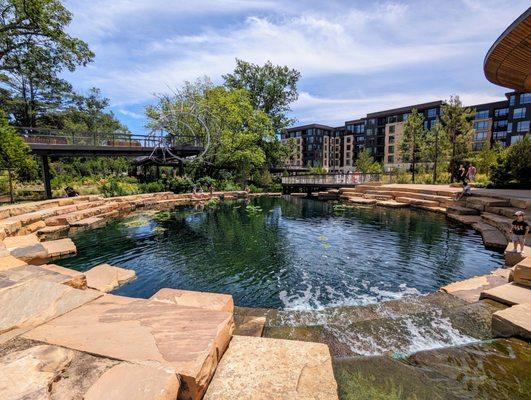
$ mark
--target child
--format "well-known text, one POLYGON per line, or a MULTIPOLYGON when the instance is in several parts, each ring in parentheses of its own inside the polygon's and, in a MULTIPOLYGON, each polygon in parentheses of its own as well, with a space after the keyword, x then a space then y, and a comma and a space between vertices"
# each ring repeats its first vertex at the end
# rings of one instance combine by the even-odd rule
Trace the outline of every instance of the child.
POLYGON ((528 223, 524 219, 525 215, 523 211, 518 211, 515 213, 516 219, 512 223, 512 230, 511 228, 513 244, 514 244, 513 252, 518 252, 518 243, 521 247, 521 254, 525 253, 524 252, 525 240, 526 236, 529 231, 529 227, 528 223))
POLYGON ((472 194, 470 185, 465 181, 462 184, 462 192, 458 193, 455 200, 458 201, 465 196, 471 196, 472 194))

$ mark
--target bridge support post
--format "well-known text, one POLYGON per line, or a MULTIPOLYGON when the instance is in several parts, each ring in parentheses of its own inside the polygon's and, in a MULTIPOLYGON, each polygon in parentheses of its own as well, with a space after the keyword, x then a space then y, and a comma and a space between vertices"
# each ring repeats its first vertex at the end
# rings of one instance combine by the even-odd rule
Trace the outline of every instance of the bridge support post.
POLYGON ((42 166, 42 171, 45 193, 45 198, 47 199, 52 199, 51 179, 49 167, 49 159, 47 155, 43 155, 41 156, 42 166))

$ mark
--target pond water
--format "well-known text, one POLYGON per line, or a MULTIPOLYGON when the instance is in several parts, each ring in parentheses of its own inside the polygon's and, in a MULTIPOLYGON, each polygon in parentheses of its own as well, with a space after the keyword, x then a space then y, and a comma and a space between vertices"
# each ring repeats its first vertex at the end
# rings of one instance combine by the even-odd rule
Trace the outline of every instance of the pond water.
POLYGON ((163 287, 226 293, 232 294, 237 306, 264 307, 292 309, 317 309, 333 306, 360 305, 431 292, 450 282, 489 272, 503 264, 503 256, 483 247, 481 237, 472 230, 446 221, 444 215, 408 209, 392 209, 367 207, 345 208, 329 203, 299 198, 264 198, 247 203, 243 201, 223 202, 216 206, 202 208, 186 207, 169 212, 138 214, 115 220, 103 227, 78 233, 74 237, 78 251, 77 257, 61 260, 59 264, 83 271, 103 262, 135 270, 138 279, 117 290, 116 294, 147 298, 163 287))

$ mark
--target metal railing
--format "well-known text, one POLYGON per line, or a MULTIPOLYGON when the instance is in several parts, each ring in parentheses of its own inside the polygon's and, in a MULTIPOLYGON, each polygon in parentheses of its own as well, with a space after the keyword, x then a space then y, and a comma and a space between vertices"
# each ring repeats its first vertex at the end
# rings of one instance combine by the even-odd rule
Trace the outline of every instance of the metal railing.
POLYGON ((18 127, 17 130, 27 144, 33 144, 64 145, 89 146, 122 147, 139 147, 152 148, 162 146, 171 147, 170 140, 174 145, 187 146, 196 146, 197 138, 192 136, 181 136, 170 138, 168 136, 149 134, 151 135, 141 135, 124 132, 76 132, 65 130, 60 130, 45 128, 36 128, 18 127))
POLYGON ((354 172, 349 174, 344 173, 340 174, 326 174, 304 175, 297 175, 282 177, 282 184, 287 185, 345 185, 360 184, 368 182, 375 182, 380 181, 380 174, 358 173, 354 172))

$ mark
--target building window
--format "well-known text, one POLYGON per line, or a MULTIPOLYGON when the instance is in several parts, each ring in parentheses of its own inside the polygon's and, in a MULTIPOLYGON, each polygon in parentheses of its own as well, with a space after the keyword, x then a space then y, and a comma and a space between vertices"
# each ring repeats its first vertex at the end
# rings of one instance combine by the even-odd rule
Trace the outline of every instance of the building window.
POLYGON ((522 107, 523 108, 515 108, 513 111, 513 119, 524 118, 526 115, 526 108, 522 107))
POLYGON ((515 104, 515 95, 510 95, 509 98, 509 104, 510 106, 514 106, 515 104))
POLYGON ((499 139, 505 139, 507 135, 507 131, 497 131, 499 132, 494 132, 494 139, 498 140, 499 139))
POLYGON ((521 141, 524 137, 524 135, 516 135, 511 137, 511 144, 517 143, 517 142, 521 141))
POLYGON ((390 127, 389 125, 389 132, 390 134, 394 134, 395 132, 395 125, 391 125, 390 127))
POLYGON ((487 132, 479 132, 474 134, 473 139, 475 141, 484 141, 487 137, 487 132))
POLYGON ((507 125, 507 130, 509 133, 512 132, 512 122, 509 122, 507 125))
POLYGON ((482 149, 484 145, 484 143, 474 143, 472 146, 473 151, 478 151, 482 149))
POLYGON ((437 109, 435 108, 431 108, 433 109, 428 109, 427 112, 427 116, 428 118, 432 118, 436 117, 437 113, 437 109))
POLYGON ((529 132, 530 128, 530 121, 528 120, 526 121, 521 121, 517 123, 517 127, 516 131, 519 132, 529 132))
POLYGON ((402 121, 405 122, 406 122, 409 117, 410 113, 404 113, 402 116, 402 121))
POLYGON ((388 156, 388 163, 394 163, 394 156, 388 156))
POLYGON ((495 116, 496 117, 500 117, 508 115, 508 108, 503 108, 499 109, 496 109, 494 114, 495 116))
POLYGON ((507 127, 507 120, 501 120, 497 121, 494 121, 494 128, 503 128, 507 127))
POLYGON ((489 110, 482 110, 480 111, 476 111, 475 118, 476 119, 485 119, 489 117, 489 110))
POLYGON ((388 146, 388 153, 394 153, 394 146, 388 146))
POLYGON ((395 136, 389 136, 389 144, 394 144, 395 142, 395 136))
POLYGON ((531 103, 531 93, 522 93, 520 96, 520 104, 526 104, 531 103))
POLYGON ((423 124, 424 128, 425 129, 429 129, 429 124, 428 126, 429 121, 425 120, 423 124))
POLYGON ((393 123, 397 122, 397 116, 390 116, 389 118, 388 116, 387 123, 393 123))
POLYGON ((479 130, 483 129, 487 129, 488 125, 487 121, 477 121, 479 122, 474 122, 474 129, 479 130))

